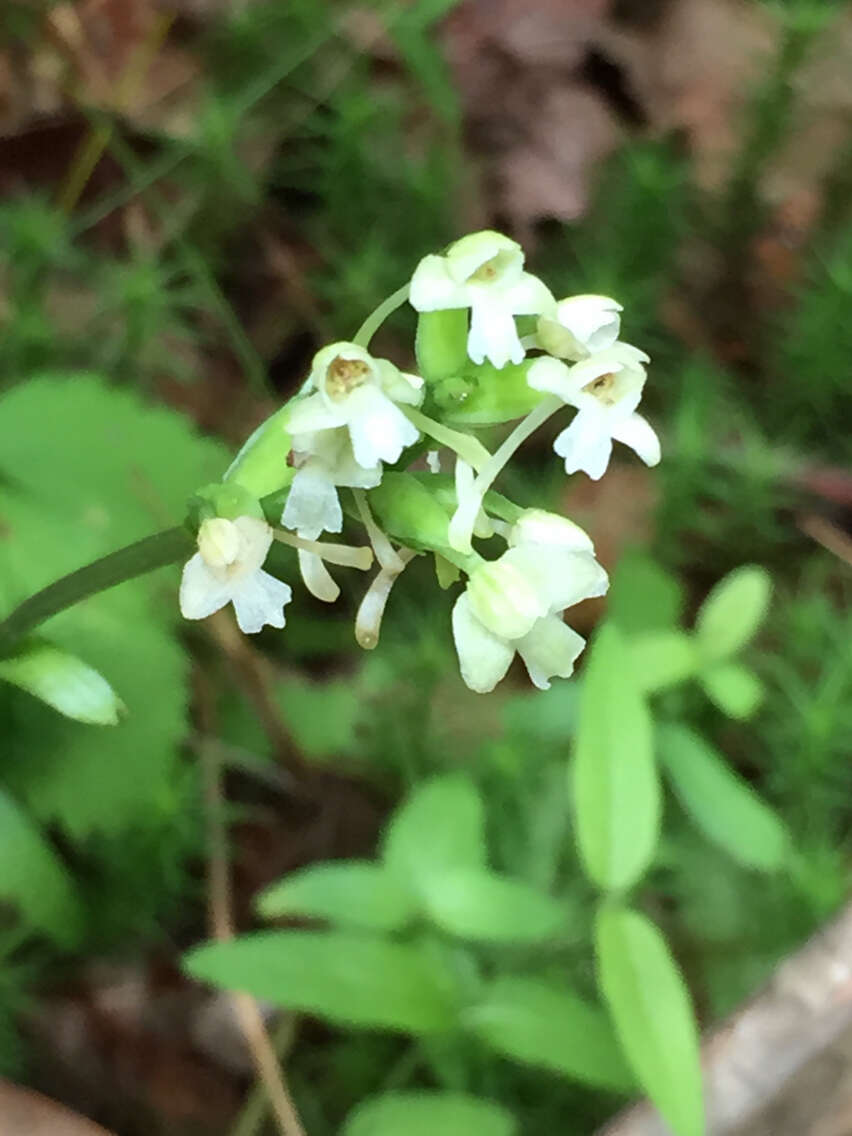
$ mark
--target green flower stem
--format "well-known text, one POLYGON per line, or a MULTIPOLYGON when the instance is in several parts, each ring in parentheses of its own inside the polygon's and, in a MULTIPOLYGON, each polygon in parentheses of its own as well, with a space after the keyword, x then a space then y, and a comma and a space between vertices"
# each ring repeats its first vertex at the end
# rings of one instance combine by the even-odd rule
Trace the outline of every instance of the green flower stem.
POLYGON ((353 338, 352 342, 366 349, 375 333, 381 325, 389 316, 407 301, 409 293, 409 284, 407 283, 397 290, 378 306, 365 320, 353 338))
POLYGON ((164 566, 186 559, 195 549, 195 541, 189 531, 182 527, 175 527, 145 538, 106 556, 56 581, 23 602, 0 623, 0 653, 7 650, 42 623, 62 611, 100 592, 164 566))
POLYGON ((523 442, 529 437, 558 410, 565 405, 555 394, 544 398, 513 430, 484 465, 478 471, 473 487, 482 500, 502 470, 523 442))
POLYGON ((478 513, 487 492, 521 444, 558 410, 564 406, 563 401, 554 394, 544 398, 511 432, 486 463, 481 466, 471 488, 470 494, 458 507, 450 523, 449 536, 451 545, 463 552, 470 552, 472 535, 478 513))
POLYGON ((490 453, 478 439, 470 435, 452 429, 430 418, 415 408, 403 405, 399 407, 409 420, 422 432, 441 444, 451 449, 469 465, 478 472, 485 468, 492 459, 490 453))

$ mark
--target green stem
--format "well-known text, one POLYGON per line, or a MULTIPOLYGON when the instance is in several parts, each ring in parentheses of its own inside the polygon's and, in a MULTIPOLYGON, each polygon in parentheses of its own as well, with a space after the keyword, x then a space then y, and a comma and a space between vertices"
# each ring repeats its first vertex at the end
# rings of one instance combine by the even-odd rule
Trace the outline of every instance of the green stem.
POLYGON ((159 568, 185 559, 194 550, 194 542, 190 532, 182 527, 175 527, 145 538, 106 556, 56 581, 23 602, 0 623, 0 651, 7 649, 52 616, 95 594, 159 568))
POLYGON ((440 444, 452 450, 477 472, 483 469, 491 460, 491 454, 481 442, 473 436, 453 429, 429 417, 413 407, 403 405, 399 407, 406 416, 421 432, 440 444))
POLYGON ((388 316, 404 304, 408 298, 409 290, 409 284, 407 283, 387 298, 367 317, 353 338, 352 342, 366 349, 375 333, 388 316))

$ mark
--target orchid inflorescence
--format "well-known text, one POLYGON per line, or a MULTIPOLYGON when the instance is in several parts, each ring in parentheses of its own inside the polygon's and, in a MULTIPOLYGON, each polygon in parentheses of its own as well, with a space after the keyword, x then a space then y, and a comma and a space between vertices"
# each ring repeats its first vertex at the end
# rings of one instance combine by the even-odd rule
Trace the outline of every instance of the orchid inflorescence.
POLYGON ((231 603, 243 632, 283 626, 292 589, 262 568, 274 539, 296 548, 303 585, 317 598, 332 603, 340 593, 328 564, 369 570, 375 557, 379 567, 356 616, 355 635, 364 648, 376 646, 385 605, 394 582, 413 556, 432 554, 440 586, 450 587, 464 575, 468 583, 453 607, 452 628, 463 680, 475 692, 489 692, 504 677, 517 651, 537 688, 547 689, 553 676, 568 677, 585 641, 561 620, 564 609, 607 590, 608 580, 587 534, 570 520, 540 509, 519 507, 491 488, 520 445, 548 419, 568 405, 577 412, 553 443, 567 473, 582 471, 595 480, 606 471, 614 439, 628 445, 649 466, 660 461, 659 440, 649 423, 636 412, 646 378, 646 354, 619 340, 621 305, 604 296, 578 295, 557 302, 545 284, 525 270, 522 247, 504 235, 487 230, 463 237, 440 255, 428 255, 419 263, 409 284, 376 311, 381 317, 408 300, 419 314, 415 348, 418 374, 407 373, 366 350, 378 320, 370 318, 352 342, 337 342, 318 351, 302 390, 253 433, 219 484, 203 488, 194 500, 198 550, 184 567, 179 607, 187 619, 201 619, 231 603), (343 530, 344 512, 364 528, 369 545, 358 547, 318 539, 343 530), (478 430, 519 420, 492 454, 477 436, 478 430), (494 560, 475 550, 474 540, 504 540, 507 549, 494 560), (454 463, 451 474, 440 471, 447 454, 454 463))

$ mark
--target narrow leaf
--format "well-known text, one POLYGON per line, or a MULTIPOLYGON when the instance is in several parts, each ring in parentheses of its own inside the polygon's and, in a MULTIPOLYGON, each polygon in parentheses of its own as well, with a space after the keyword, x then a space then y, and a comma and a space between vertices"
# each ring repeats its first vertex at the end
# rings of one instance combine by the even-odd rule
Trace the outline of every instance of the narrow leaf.
POLYGON ((480 795, 470 779, 460 774, 451 774, 432 779, 417 787, 394 815, 385 836, 383 850, 384 862, 403 880, 417 881, 456 868, 484 868, 486 864, 483 805, 480 795))
POLYGON ((599 1008, 589 1005, 573 994, 554 984, 534 979, 503 977, 495 981, 479 1004, 463 1014, 463 1026, 495 1051, 514 1060, 560 1073, 594 1085, 619 1091, 629 1091, 635 1084, 607 1017, 599 1008))
POLYGON ((629 641, 629 648, 637 680, 644 693, 651 693, 676 685, 693 677, 701 665, 701 659, 691 636, 684 632, 676 630, 652 630, 638 635, 629 641))
POLYGON ((719 663, 702 674, 699 680, 708 696, 725 714, 736 719, 744 719, 750 717, 760 705, 764 695, 763 686, 755 673, 738 662, 719 663))
POLYGON ((244 991, 278 1005, 319 1015, 337 1024, 394 1029, 414 1034, 450 1029, 457 1019, 453 980, 436 953, 427 953, 414 946, 389 942, 379 937, 346 932, 274 931, 247 935, 229 942, 207 944, 189 953, 185 960, 187 971, 194 977, 228 989, 244 991))
POLYGON ((350 1115, 343 1130, 343 1136, 437 1136, 513 1136, 517 1130, 514 1118, 498 1104, 461 1093, 447 1092, 395 1092, 364 1101, 350 1115))
POLYGON ((579 852, 587 874, 602 888, 613 890, 627 888, 637 881, 649 864, 657 842, 660 817, 660 788, 654 760, 650 714, 636 680, 629 650, 620 631, 610 623, 599 632, 593 644, 580 698, 580 719, 574 746, 573 785, 579 852))
POLYGON ((771 595, 771 580, 765 569, 755 565, 747 565, 733 571, 723 578, 710 593, 698 613, 696 624, 697 641, 702 653, 709 659, 723 659, 735 653, 751 639, 765 616, 771 595))
POLYGON ((257 908, 261 915, 270 918, 286 915, 297 915, 325 919, 335 923, 376 931, 392 931, 402 929, 414 915, 415 905, 413 898, 385 868, 369 862, 347 861, 338 863, 323 863, 312 865, 285 878, 266 889, 258 899, 257 908))
POLYGON ((611 1013, 615 1028, 627 1058, 640 1083, 677 1136, 703 1136, 705 1131, 698 1037, 688 992, 678 969, 659 930, 643 916, 627 909, 603 906, 596 921, 596 944, 599 984, 611 1013))
POLYGON ((564 909, 556 900, 524 883, 481 869, 460 868, 431 875, 422 885, 422 897, 426 913, 439 928, 451 934, 470 940, 513 943, 535 942, 553 938, 565 921, 564 909))
POLYGON ((71 877, 38 828, 12 798, 0 790, 0 900, 17 906, 25 922, 46 933, 63 946, 69 946, 76 940, 80 929, 80 913, 71 877))
POLYGON ((124 706, 108 682, 94 669, 73 655, 46 642, 30 640, 11 656, 0 660, 0 678, 26 691, 68 717, 88 724, 115 725, 124 706))
POLYGON ((683 806, 706 836, 744 865, 763 870, 774 870, 782 864, 789 846, 788 834, 783 824, 774 812, 701 736, 682 726, 672 725, 659 731, 659 752, 674 789, 683 806))

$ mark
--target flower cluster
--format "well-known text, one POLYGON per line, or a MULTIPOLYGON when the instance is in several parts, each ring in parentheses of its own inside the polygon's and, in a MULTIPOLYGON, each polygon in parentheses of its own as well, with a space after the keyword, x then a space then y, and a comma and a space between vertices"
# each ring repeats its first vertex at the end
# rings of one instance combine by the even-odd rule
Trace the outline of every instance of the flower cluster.
POLYGON ((340 593, 328 564, 367 570, 376 559, 379 568, 357 613, 356 638, 365 648, 376 645, 385 605, 394 581, 415 556, 433 554, 440 584, 448 587, 463 574, 468 582, 452 608, 452 630, 464 682, 475 692, 489 692, 504 676, 517 652, 536 686, 547 689, 553 676, 568 677, 585 642, 561 617, 566 608, 606 591, 608 580, 587 534, 566 518, 535 508, 521 508, 491 489, 521 444, 549 418, 570 406, 576 413, 553 442, 566 471, 600 479, 609 464, 614 439, 629 447, 649 466, 660 461, 660 444, 650 424, 636 411, 645 385, 648 356, 620 339, 622 306, 606 296, 580 295, 557 301, 545 284, 525 270, 521 246, 502 234, 486 231, 472 234, 419 262, 408 287, 380 308, 351 342, 337 342, 320 350, 299 393, 252 434, 219 485, 207 487, 196 496, 197 551, 184 568, 179 604, 186 619, 201 619, 231 603, 243 632, 283 626, 292 588, 263 569, 274 540, 295 548, 304 586, 317 598, 332 603, 340 593), (415 375, 369 353, 369 339, 380 318, 407 299, 418 314, 415 375), (368 543, 358 546, 319 539, 343 531, 345 512, 362 527, 368 543), (480 429, 515 422, 493 453, 481 442, 480 429), (478 540, 506 544, 503 553, 486 557, 473 544, 478 540), (455 463, 453 475, 440 472, 447 451, 455 463))

